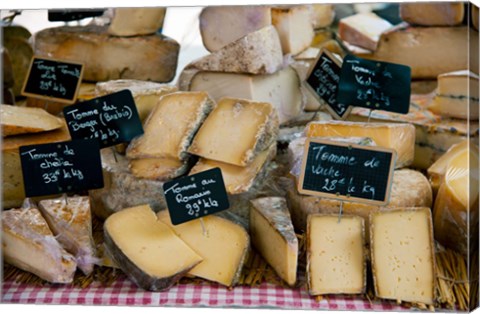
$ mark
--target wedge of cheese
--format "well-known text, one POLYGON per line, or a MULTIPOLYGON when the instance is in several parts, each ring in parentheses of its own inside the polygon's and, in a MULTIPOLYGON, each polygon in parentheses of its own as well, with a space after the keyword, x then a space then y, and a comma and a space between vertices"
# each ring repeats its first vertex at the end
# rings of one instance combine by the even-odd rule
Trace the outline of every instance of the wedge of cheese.
POLYGON ((310 7, 312 24, 314 29, 317 29, 329 27, 332 24, 335 17, 335 13, 334 8, 332 4, 311 4, 310 7))
POLYGON ((119 79, 126 79, 149 80, 159 82, 169 82, 174 78, 176 70, 179 51, 179 44, 174 40, 160 34, 156 34, 144 36, 124 37, 110 36, 107 31, 108 26, 89 25, 80 27, 60 27, 44 29, 35 34, 35 55, 64 60, 76 61, 84 64, 83 79, 89 81, 105 81, 119 79))
POLYGON ((415 128, 412 124, 391 123, 393 124, 381 123, 362 123, 350 122, 333 121, 329 122, 313 122, 308 124, 305 130, 306 137, 366 137, 370 138, 380 147, 384 147, 394 149, 397 154, 395 168, 400 168, 405 167, 411 164, 414 158, 415 140, 415 128))
POLYGON ((98 97, 114 93, 126 89, 130 90, 133 96, 140 120, 144 122, 157 103, 160 97, 177 91, 175 86, 164 84, 147 81, 135 80, 114 80, 110 81, 97 83, 95 87, 95 95, 98 97))
POLYGON ((357 216, 342 216, 340 220, 337 215, 320 215, 316 214, 308 217, 307 230, 307 279, 309 294, 313 296, 327 294, 360 294, 365 292, 366 288, 366 273, 365 232, 364 219, 357 216))
POLYGON ((149 158, 133 159, 129 161, 129 170, 135 177, 140 179, 155 180, 164 182, 178 177, 187 173, 190 167, 190 163, 186 161, 181 161, 174 158, 167 158, 149 158))
POLYGON ((233 287, 238 283, 250 246, 250 238, 246 230, 241 226, 229 220, 212 215, 197 219, 178 225, 172 225, 168 211, 167 209, 157 214, 159 220, 169 226, 174 231, 176 235, 194 250, 198 255, 202 257, 202 262, 189 271, 188 274, 197 277, 216 282, 228 287, 233 287))
POLYGON ((189 86, 189 90, 196 91, 206 91, 217 102, 224 97, 230 97, 248 99, 253 101, 270 103, 277 109, 280 122, 282 124, 294 119, 303 112, 304 104, 303 95, 301 89, 301 82, 296 71, 291 67, 287 67, 273 74, 263 75, 255 75, 212 72, 199 72, 194 75, 189 86))
POLYGON ((188 152, 205 158, 239 166, 246 166, 250 164, 258 154, 270 146, 271 143, 275 141, 278 133, 278 117, 275 110, 271 104, 262 102, 256 102, 243 99, 229 98, 223 98, 218 102, 217 106, 206 119, 195 136, 188 152))
POLYGON ((62 248, 49 228, 45 220, 35 205, 27 199, 21 208, 2 211, 1 215, 2 227, 2 254, 5 262, 26 271, 34 274, 44 280, 54 283, 72 283, 77 264, 74 257, 62 248))
POLYGON ((373 13, 359 13, 354 15, 343 18, 339 21, 339 35, 341 39, 351 44, 368 50, 375 51, 381 34, 385 31, 392 27, 392 24, 373 13))
POLYGON ((429 3, 400 3, 400 15, 401 19, 413 25, 430 26, 452 26, 461 24, 464 19, 465 12, 464 7, 464 3, 458 2, 433 2, 429 3))
POLYGON ((75 256, 78 268, 82 270, 85 275, 89 275, 93 270, 95 264, 99 261, 96 256, 96 252, 95 245, 92 234, 92 220, 89 197, 81 196, 68 197, 64 196, 59 198, 53 199, 43 200, 38 203, 39 208, 42 214, 56 238, 65 250, 75 256))
POLYGON ((132 140, 127 149, 127 156, 129 159, 150 158, 168 158, 180 160, 185 160, 189 157, 187 151, 194 136, 203 122, 214 108, 215 104, 210 98, 206 92, 179 92, 162 96, 144 124, 144 134, 132 140))
POLYGON ((435 260, 431 213, 429 208, 405 208, 389 212, 373 212, 370 219, 370 246, 373 277, 376 296, 380 298, 408 302, 427 304, 435 304, 435 260))
POLYGON ((3 137, 14 135, 29 133, 36 133, 54 130, 63 127, 63 120, 50 114, 43 109, 35 108, 21 107, 9 105, 0 105, 0 124, 3 137))
POLYGON ((268 263, 285 282, 291 286, 295 285, 297 277, 298 250, 298 241, 292 225, 289 212, 284 198, 280 197, 265 197, 255 199, 251 201, 250 214, 250 232, 252 239, 252 244, 268 263))
POLYGON ((162 28, 166 12, 166 8, 158 7, 149 7, 145 8, 115 8, 113 11, 114 13, 109 25, 107 32, 111 35, 118 36, 137 36, 154 34, 162 28))
POLYGON ((212 52, 220 49, 228 44, 241 38, 248 34, 256 31, 271 24, 272 22, 270 7, 266 6, 208 6, 203 9, 200 15, 200 30, 203 43, 206 49, 212 52))
POLYGON ((178 282, 180 278, 201 262, 202 258, 196 253, 183 241, 179 238, 169 226, 160 221, 148 205, 143 205, 122 210, 108 217, 104 224, 104 231, 106 247, 115 264, 119 266, 129 279, 142 289, 153 291, 165 291, 178 282))

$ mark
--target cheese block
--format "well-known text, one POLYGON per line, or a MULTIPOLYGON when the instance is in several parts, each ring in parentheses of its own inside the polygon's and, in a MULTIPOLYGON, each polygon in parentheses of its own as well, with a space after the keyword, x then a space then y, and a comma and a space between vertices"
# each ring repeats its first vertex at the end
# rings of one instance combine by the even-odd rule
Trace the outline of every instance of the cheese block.
POLYGON ((290 215, 284 198, 280 197, 265 197, 252 200, 250 210, 250 232, 252 239, 252 243, 255 248, 283 280, 290 286, 294 286, 297 279, 297 268, 299 248, 298 247, 298 241, 292 225, 290 215))
POLYGON ((215 107, 215 103, 210 98, 206 92, 179 92, 165 95, 160 98, 150 114, 144 124, 144 134, 132 140, 127 149, 127 156, 129 159, 150 158, 167 158, 181 160, 186 160, 189 156, 187 152, 193 138, 200 126, 215 107))
POLYGON ((35 34, 35 54, 40 56, 73 61, 83 63, 84 67, 83 79, 89 81, 105 81, 119 79, 126 79, 149 80, 160 82, 168 82, 174 79, 179 51, 179 44, 174 40, 160 34, 155 34, 146 36, 124 37, 110 36, 107 32, 107 26, 89 25, 80 27, 60 27, 44 29, 35 34))
POLYGON ((204 259, 196 253, 183 241, 179 238, 169 226, 160 221, 148 205, 142 205, 137 207, 127 208, 108 217, 104 224, 104 233, 106 247, 115 264, 119 266, 129 279, 142 289, 153 291, 166 291, 179 281, 182 277, 204 259))
POLYGON ((381 34, 385 31, 392 27, 392 24, 373 13, 359 13, 354 15, 343 18, 339 22, 339 35, 341 39, 351 44, 368 50, 375 51, 381 34))
POLYGON ((470 237, 474 238, 476 236, 471 234, 474 231, 468 229, 472 226, 478 225, 478 206, 479 202, 478 181, 478 172, 479 160, 478 149, 473 149, 469 145, 453 156, 452 156, 447 165, 444 177, 439 189, 435 202, 433 214, 435 237, 441 244, 465 255, 468 255, 470 251, 469 244, 470 237))
POLYGON ((189 86, 189 90, 196 91, 206 91, 217 102, 224 97, 230 97, 248 99, 253 101, 270 103, 277 109, 280 122, 282 124, 294 119, 303 112, 304 102, 303 95, 300 87, 301 82, 295 70, 291 67, 287 67, 273 74, 261 75, 256 75, 210 72, 199 72, 193 76, 189 86))
POLYGON ((105 219, 112 214, 127 208, 147 204, 156 212, 167 207, 163 189, 164 182, 160 181, 143 179, 138 178, 130 172, 127 158, 123 155, 117 153, 109 147, 101 150, 102 167, 104 182, 104 187, 100 189, 89 190, 92 210, 98 217, 105 219))
POLYGON ((401 19, 413 25, 430 26, 452 26, 461 24, 463 22, 465 13, 464 7, 464 3, 458 2, 433 2, 429 3, 400 3, 400 15, 401 19))
MULTIPOLYGON (((13 36, 5 36, 3 41, 3 45, 8 51, 11 58, 11 63, 13 72, 13 76, 15 80, 13 87, 13 91, 15 96, 20 96, 23 85, 29 70, 30 63, 34 53, 33 49, 31 45, 26 38, 13 36)), ((2 28, 4 31, 8 28, 2 28)))
POLYGON ((275 156, 277 151, 276 142, 273 142, 268 148, 257 155, 249 165, 243 167, 213 160, 202 158, 201 157, 188 174, 191 175, 218 167, 221 170, 224 183, 228 194, 233 195, 243 193, 249 191, 254 184, 262 170, 275 156))
POLYGON ((228 44, 241 38, 248 34, 256 31, 271 24, 272 20, 270 8, 267 6, 208 6, 203 9, 199 18, 200 31, 203 43, 206 49, 211 52, 219 50, 228 44))
POLYGON ((4 262, 36 275, 42 279, 54 283, 72 283, 77 266, 74 257, 62 248, 50 230, 45 220, 37 208, 31 201, 27 199, 21 208, 16 208, 9 210, 1 211, 2 231, 2 254, 4 262))
POLYGON ((340 218, 336 215, 321 215, 315 214, 308 217, 307 231, 306 235, 307 247, 307 281, 309 294, 313 296, 317 295, 332 294, 361 294, 366 292, 366 273, 365 234, 364 218, 356 216, 344 216, 340 218))
POLYGON ((479 114, 479 80, 478 76, 471 72, 465 70, 442 74, 438 76, 438 86, 436 95, 428 108, 431 111, 444 117, 458 118, 463 119, 478 120, 479 114))
POLYGON ((276 29, 272 26, 268 25, 224 46, 208 55, 192 62, 187 68, 193 68, 204 71, 237 73, 266 74, 270 74, 280 70, 283 64, 283 60, 282 49, 279 36, 276 29))
POLYGON ((130 90, 134 99, 137 110, 141 121, 144 122, 157 103, 160 97, 177 91, 175 86, 164 84, 147 81, 135 80, 124 80, 113 80, 105 82, 98 82, 95 87, 95 93, 96 97, 104 96, 110 94, 126 89, 130 90))
POLYGON ((19 146, 33 145, 66 141, 70 140, 70 136, 65 123, 63 123, 62 127, 56 130, 34 134, 28 134, 8 137, 2 139, 2 204, 3 208, 11 208, 20 206, 25 198, 24 182, 23 179, 19 150, 19 146))
POLYGON ((14 86, 15 82, 11 59, 10 55, 8 51, 5 47, 1 47, 0 50, 2 57, 2 80, 3 88, 11 88, 14 86))
POLYGON ((200 263, 188 272, 189 275, 215 282, 228 287, 233 287, 238 283, 250 246, 250 238, 246 230, 241 226, 229 220, 212 215, 193 220, 177 225, 172 225, 168 211, 164 210, 157 214, 158 220, 169 226, 173 230, 177 236, 196 252, 203 259, 200 263))
POLYGON ((310 4, 311 19, 312 23, 314 29, 317 29, 329 27, 333 22, 335 17, 335 13, 334 8, 332 4, 310 4))
MULTIPOLYGON (((385 211, 400 207, 432 207, 432 189, 428 180, 421 172, 409 169, 403 169, 399 170, 395 170, 393 174, 392 185, 389 203, 386 207, 381 207, 373 205, 355 202, 343 202, 343 214, 356 215, 363 217, 366 221, 368 226, 369 216, 370 212, 385 211)), ((296 229, 306 231, 307 219, 309 214, 339 214, 341 201, 331 199, 313 196, 300 195, 296 189, 296 185, 293 180, 287 188, 287 192, 286 196, 291 213, 292 221, 296 229)))
POLYGON ((190 167, 190 163, 188 162, 179 161, 178 159, 165 157, 163 158, 149 158, 133 159, 129 161, 129 170, 135 177, 140 179, 155 180, 164 182, 175 178, 183 175, 188 172, 188 170, 190 167))
POLYGON ((96 252, 95 245, 92 234, 92 219, 90 207, 90 202, 88 196, 80 196, 68 197, 65 196, 54 199, 43 200, 38 203, 39 208, 42 214, 59 243, 69 252, 74 255, 79 269, 86 275, 92 273, 95 264, 99 261, 96 256, 96 252))
POLYGON ((411 164, 414 158, 415 140, 415 128, 413 125, 404 123, 405 124, 369 123, 361 123, 337 121, 329 122, 313 122, 308 124, 305 130, 306 137, 366 137, 370 138, 380 147, 390 148, 396 151, 397 157, 395 164, 395 168, 400 168, 405 167, 411 164))
POLYGON ((153 34, 162 28, 166 12, 166 8, 158 7, 148 7, 146 8, 115 8, 113 11, 113 16, 107 31, 110 35, 119 36, 136 36, 153 34))
POLYGON ((258 154, 266 149, 276 139, 278 132, 278 117, 275 110, 271 104, 263 102, 256 102, 243 99, 229 98, 222 98, 218 103, 216 107, 205 120, 198 132, 193 139, 192 145, 188 149, 189 153, 208 159, 219 161, 238 166, 246 166, 250 164, 258 154))
POLYGON ((271 8, 272 23, 276 28, 280 38, 283 54, 288 54, 295 55, 301 52, 310 46, 311 43, 314 36, 313 26, 310 19, 311 17, 310 7, 306 5, 295 5, 293 6, 275 6, 271 8))
POLYGON ((373 212, 370 219, 370 245, 372 269, 376 297, 384 299, 389 299, 399 301, 433 305, 435 300, 435 260, 431 213, 429 208, 405 208, 389 212, 373 212))
POLYGON ((3 38, 4 40, 8 40, 15 37, 16 38, 22 38, 26 40, 30 39, 32 35, 30 31, 25 27, 17 24, 15 24, 5 25, 4 22, 2 26, 3 34, 2 32, 3 38))
POLYGON ((63 120, 50 114, 43 109, 22 107, 7 105, 0 105, 0 123, 3 137, 28 133, 36 133, 54 130, 63 127, 63 120))

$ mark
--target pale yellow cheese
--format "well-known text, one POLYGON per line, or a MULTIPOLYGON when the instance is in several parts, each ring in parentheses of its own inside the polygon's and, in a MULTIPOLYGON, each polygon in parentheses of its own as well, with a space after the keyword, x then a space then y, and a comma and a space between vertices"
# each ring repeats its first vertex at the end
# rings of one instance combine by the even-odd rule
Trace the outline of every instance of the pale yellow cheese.
POLYGON ((63 127, 63 120, 50 114, 44 110, 39 108, 32 108, 7 105, 0 105, 0 122, 2 137, 28 133, 36 133, 54 130, 63 127))
POLYGON ((432 2, 430 3, 427 2, 423 3, 400 3, 400 15, 401 19, 413 25, 432 26, 452 26, 461 24, 464 18, 464 2, 432 2))
POLYGON ((177 235, 181 239, 195 251, 198 255, 202 257, 202 262, 189 271, 188 274, 222 284, 229 287, 235 286, 238 281, 249 250, 250 242, 249 236, 245 229, 239 225, 231 221, 212 215, 190 221, 177 225, 172 225, 170 219, 168 211, 164 210, 157 214, 159 220, 169 226, 177 235))
POLYGON ((175 178, 185 174, 188 170, 189 166, 188 162, 183 162, 173 158, 143 158, 139 159, 133 159, 129 161, 129 169, 132 174, 137 178, 151 180, 163 181, 164 182, 175 178))
POLYGON ((146 8, 115 8, 113 16, 108 29, 108 33, 115 36, 135 36, 152 34, 158 31, 162 28, 166 12, 166 8, 158 7, 148 7, 146 8))
POLYGON ((341 39, 351 44, 368 50, 375 51, 381 34, 385 31, 392 27, 392 24, 373 13, 359 13, 354 15, 343 18, 339 22, 339 35, 341 39))
POLYGON ((307 226, 307 278, 309 295, 336 294, 360 294, 365 292, 366 286, 366 256, 364 247, 365 243, 364 219, 357 216, 343 216, 339 221, 339 217, 335 215, 317 215, 309 215, 307 226))
POLYGON ((411 209, 406 208, 389 212, 373 212, 370 219, 370 245, 373 277, 376 296, 380 298, 401 301, 428 304, 435 304, 435 262, 431 212, 429 208, 423 208, 411 209))
POLYGON ((478 98, 474 99, 465 97, 458 97, 460 98, 436 95, 428 109, 433 112, 443 117, 447 117, 469 120, 478 120, 479 116, 479 103, 478 98))
POLYGON ((311 15, 311 19, 314 29, 325 28, 332 24, 335 16, 335 12, 333 4, 310 4, 311 15))

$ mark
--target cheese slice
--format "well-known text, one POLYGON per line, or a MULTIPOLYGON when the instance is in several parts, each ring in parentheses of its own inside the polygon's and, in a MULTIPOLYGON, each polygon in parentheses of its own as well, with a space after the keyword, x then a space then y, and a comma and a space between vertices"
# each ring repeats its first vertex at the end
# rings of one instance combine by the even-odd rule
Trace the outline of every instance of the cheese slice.
POLYGON ((239 166, 246 166, 250 164, 258 154, 266 149, 276 139, 278 132, 278 118, 275 110, 271 104, 262 102, 255 102, 243 99, 229 98, 223 98, 218 102, 217 106, 206 119, 195 136, 188 152, 192 154, 200 156, 204 158, 223 162, 239 166))
POLYGON ((175 86, 164 84, 147 81, 135 80, 114 80, 110 81, 96 83, 95 90, 96 97, 104 96, 110 94, 126 89, 130 90, 133 96, 140 120, 144 122, 152 110, 153 110, 161 96, 178 91, 175 86))
POLYGON ((0 124, 3 137, 14 135, 29 133, 36 133, 54 130, 63 127, 63 120, 50 114, 43 109, 22 107, 7 105, 0 105, 0 124))
POLYGON ((149 7, 147 8, 115 8, 113 11, 114 13, 108 28, 108 34, 116 36, 134 36, 154 34, 162 28, 166 12, 166 8, 158 7, 149 7))
POLYGON ((311 43, 314 36, 314 31, 311 19, 311 14, 310 7, 305 5, 296 5, 292 6, 275 6, 271 8, 272 23, 276 28, 280 38, 283 54, 288 54, 295 55, 301 52, 310 46, 311 43))
POLYGON ((150 180, 167 181, 183 175, 188 172, 189 166, 189 162, 183 162, 173 158, 143 158, 139 159, 133 159, 129 161, 129 168, 131 173, 137 178, 150 180))
POLYGON ((339 35, 341 39, 351 44, 368 50, 375 51, 381 34, 385 31, 392 27, 392 24, 373 13, 359 13, 357 14, 340 19, 339 24, 339 35))
POLYGON ((335 13, 334 8, 332 4, 311 4, 310 7, 312 24, 314 29, 317 29, 329 27, 334 21, 335 13))
POLYGON ((203 43, 206 49, 211 52, 219 50, 228 44, 241 38, 248 34, 256 31, 271 24, 271 12, 269 6, 208 6, 203 9, 200 15, 200 30, 203 43))
POLYGON ((65 197, 53 199, 43 200, 38 203, 41 212, 53 233, 61 245, 69 252, 75 256, 78 268, 82 270, 85 275, 89 275, 94 270, 94 264, 98 262, 96 255, 95 245, 92 234, 92 219, 89 198, 85 196, 65 197))
POLYGON ((115 264, 119 266, 129 279, 142 289, 153 291, 164 291, 169 289, 194 267, 201 262, 202 258, 177 236, 169 226, 160 221, 148 205, 143 205, 122 210, 108 217, 104 225, 105 245, 115 264))
POLYGON ((200 72, 193 76, 188 90, 197 91, 206 91, 217 102, 224 97, 230 97, 248 99, 253 101, 270 103, 277 109, 280 123, 283 124, 294 119, 303 112, 304 102, 303 95, 300 87, 301 82, 295 70, 291 67, 287 67, 273 74, 261 75, 255 75, 227 73, 200 72))
POLYGON ((169 226, 179 238, 192 248, 198 255, 202 257, 202 262, 189 271, 188 274, 197 277, 216 282, 228 287, 234 287, 238 282, 249 250, 250 240, 248 233, 243 227, 229 220, 212 215, 193 220, 177 225, 172 225, 169 216, 168 210, 164 210, 157 214, 159 220, 169 226))
POLYGON ((144 134, 132 140, 127 149, 127 156, 129 159, 150 158, 168 158, 180 160, 186 160, 189 156, 187 152, 193 138, 200 126, 209 114, 215 108, 215 103, 211 100, 206 92, 179 92, 162 96, 144 124, 144 134))
POLYGON ((27 199, 21 208, 2 211, 1 215, 2 227, 2 254, 5 262, 26 271, 34 274, 44 280, 54 283, 72 283, 77 264, 74 257, 62 248, 50 230, 45 220, 35 205, 27 199))
POLYGON ((290 286, 295 285, 297 279, 298 247, 298 241, 292 225, 289 212, 284 198, 280 197, 266 197, 255 199, 251 201, 250 214, 250 232, 253 245, 267 262, 286 283, 290 286))
POLYGON ((427 304, 435 304, 435 261, 431 214, 429 208, 423 208, 411 209, 405 208, 389 212, 376 212, 371 214, 370 235, 370 246, 373 277, 376 296, 380 298, 408 302, 427 304))
POLYGON ((199 160, 188 174, 190 175, 216 168, 220 168, 225 186, 228 194, 233 195, 243 193, 248 191, 251 189, 262 170, 268 163, 271 160, 275 157, 277 151, 276 148, 276 141, 270 145, 270 147, 258 154, 249 165, 243 167, 212 160, 201 158, 199 160))
POLYGON ((366 288, 366 265, 364 219, 357 216, 344 216, 340 218, 335 215, 309 215, 306 235, 307 247, 307 278, 309 294, 313 296, 327 294, 360 294, 365 292, 366 288))
POLYGON ((329 122, 313 122, 308 124, 305 131, 306 137, 366 137, 370 138, 380 147, 384 147, 394 149, 397 154, 395 168, 400 168, 405 167, 411 164, 414 158, 415 140, 415 128, 413 125, 404 123, 391 124, 383 123, 360 123, 352 122, 333 121, 329 122))
POLYGON ((176 70, 179 51, 179 44, 174 40, 158 33, 146 36, 124 37, 110 36, 107 32, 108 26, 92 25, 85 26, 66 26, 44 29, 35 34, 35 44, 34 49, 36 55, 75 62, 84 63, 83 79, 89 81, 105 81, 119 79, 151 80, 158 82, 169 82, 174 78, 176 70))
POLYGON ((413 25, 430 26, 452 26, 461 24, 464 19, 465 12, 464 7, 464 3, 458 2, 434 2, 430 3, 400 3, 400 15, 401 19, 413 25))

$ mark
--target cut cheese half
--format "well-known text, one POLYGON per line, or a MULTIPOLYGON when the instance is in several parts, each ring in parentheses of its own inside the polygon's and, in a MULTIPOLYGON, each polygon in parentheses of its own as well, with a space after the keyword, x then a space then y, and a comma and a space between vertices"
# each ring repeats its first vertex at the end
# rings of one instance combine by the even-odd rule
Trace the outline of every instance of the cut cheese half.
POLYGON ((166 8, 156 7, 158 8, 151 7, 146 8, 114 8, 114 13, 108 28, 108 33, 115 36, 130 36, 149 35, 157 32, 162 28, 166 12, 166 8))
POLYGON ((3 137, 14 135, 29 133, 35 133, 49 131, 61 128, 63 126, 63 122, 61 119, 50 114, 45 110, 38 108, 21 107, 9 105, 0 105, 0 122, 3 137))
POLYGON ((371 51, 375 51, 381 34, 385 31, 392 27, 392 24, 373 13, 358 13, 341 19, 339 23, 339 35, 341 39, 355 46, 366 49, 371 51))

